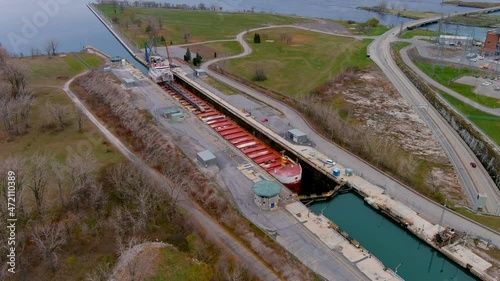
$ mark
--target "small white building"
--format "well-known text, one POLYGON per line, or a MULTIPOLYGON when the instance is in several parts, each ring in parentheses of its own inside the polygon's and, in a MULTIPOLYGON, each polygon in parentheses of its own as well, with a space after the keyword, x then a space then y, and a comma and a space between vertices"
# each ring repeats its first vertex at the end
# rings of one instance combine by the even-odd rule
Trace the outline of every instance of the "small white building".
POLYGON ((202 77, 207 76, 207 72, 206 74, 205 70, 201 69, 195 69, 194 74, 197 77, 202 77))
POLYGON ((254 201, 257 206, 261 209, 266 210, 273 210, 278 208, 279 199, 279 195, 281 192, 282 187, 279 183, 272 181, 262 181, 255 183, 252 189, 254 193, 254 201))

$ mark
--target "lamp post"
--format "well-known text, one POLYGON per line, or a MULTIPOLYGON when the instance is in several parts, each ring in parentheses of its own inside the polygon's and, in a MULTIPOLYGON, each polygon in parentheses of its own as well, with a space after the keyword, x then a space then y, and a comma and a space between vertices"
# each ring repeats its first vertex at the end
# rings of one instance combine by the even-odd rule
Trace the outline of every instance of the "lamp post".
POLYGON ((397 275, 398 268, 404 263, 402 261, 395 269, 395 274, 397 275))

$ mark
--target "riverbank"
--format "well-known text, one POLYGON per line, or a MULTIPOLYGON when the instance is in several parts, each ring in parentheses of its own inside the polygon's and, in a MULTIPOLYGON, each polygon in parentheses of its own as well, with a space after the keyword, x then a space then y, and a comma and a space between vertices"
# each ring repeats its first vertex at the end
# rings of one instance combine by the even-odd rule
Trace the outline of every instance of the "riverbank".
POLYGON ((393 15, 410 19, 422 19, 440 16, 440 14, 438 13, 427 11, 421 12, 423 11, 416 11, 404 10, 392 9, 384 8, 377 6, 370 7, 366 6, 358 7, 358 9, 374 12, 381 14, 389 15, 393 15))
POLYGON ((499 5, 500 3, 482 2, 477 2, 459 1, 444 1, 443 4, 453 5, 461 7, 480 8, 482 8, 481 9, 494 7, 499 5))

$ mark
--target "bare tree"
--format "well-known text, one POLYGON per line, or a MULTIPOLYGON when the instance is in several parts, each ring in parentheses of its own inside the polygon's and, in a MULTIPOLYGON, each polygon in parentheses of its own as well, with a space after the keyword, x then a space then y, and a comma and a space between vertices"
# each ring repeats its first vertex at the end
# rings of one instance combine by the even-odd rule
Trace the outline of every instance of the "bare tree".
POLYGON ((4 80, 10 84, 11 90, 11 97, 16 100, 24 91, 27 85, 27 69, 17 61, 9 61, 2 65, 1 72, 4 80))
POLYGON ((383 12, 387 11, 388 7, 388 2, 385 0, 381 1, 377 6, 377 8, 379 12, 383 12))
POLYGON ((6 63, 9 58, 8 52, 7 51, 4 47, 0 45, 0 67, 1 67, 6 63))
POLYGON ((52 55, 54 56, 58 53, 57 52, 59 45, 58 41, 54 39, 50 39, 48 42, 48 44, 50 47, 52 55))
POLYGON ((71 107, 67 105, 62 105, 51 103, 47 101, 44 107, 45 107, 46 121, 46 126, 49 127, 53 127, 53 123, 58 130, 63 130, 69 122, 67 118, 68 114, 71 109, 71 107))
POLYGON ((35 227, 34 232, 33 230, 32 240, 38 252, 41 256, 43 260, 50 269, 55 269, 57 264, 58 252, 60 252, 62 246, 65 245, 67 239, 65 233, 62 223, 55 223, 53 224, 47 224, 35 227))
POLYGON ((66 182, 68 173, 68 169, 67 166, 63 165, 56 161, 54 161, 51 165, 52 172, 54 176, 54 178, 57 184, 59 192, 59 196, 61 203, 62 209, 66 209, 65 199, 66 195, 65 194, 64 187, 66 186, 66 182))
POLYGON ((267 80, 267 75, 263 66, 261 65, 257 65, 255 68, 254 76, 252 78, 253 81, 263 81, 267 80))
POLYGON ((29 165, 29 171, 28 176, 29 180, 27 185, 32 192, 35 199, 36 206, 38 211, 39 215, 43 215, 44 210, 45 196, 46 192, 46 188, 50 175, 50 164, 53 160, 53 156, 48 154, 35 154, 30 158, 29 165))
POLYGON ((50 44, 48 43, 47 43, 44 48, 44 50, 50 60, 51 57, 52 51, 52 48, 50 44))
POLYGON ((81 109, 80 108, 76 108, 75 111, 75 118, 77 125, 79 134, 83 132, 83 114, 81 109))
POLYGON ((394 1, 393 0, 390 4, 392 10, 396 10, 398 7, 398 2, 394 1))
POLYGON ((111 277, 112 269, 110 265, 111 264, 105 263, 107 264, 101 264, 90 273, 87 274, 86 280, 89 281, 107 281, 111 277))

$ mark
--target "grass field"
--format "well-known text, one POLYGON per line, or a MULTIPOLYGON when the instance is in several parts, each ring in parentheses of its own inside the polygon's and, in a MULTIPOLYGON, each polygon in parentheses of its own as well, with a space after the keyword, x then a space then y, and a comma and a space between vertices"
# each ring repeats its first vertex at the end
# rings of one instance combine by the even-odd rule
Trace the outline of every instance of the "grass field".
POLYGON ((397 50, 398 51, 399 51, 405 47, 411 45, 411 43, 407 42, 392 42, 391 44, 391 48, 393 48, 397 50))
MULTIPOLYGON (((119 27, 120 31, 125 33, 136 42, 142 46, 146 40, 150 37, 145 31, 149 21, 158 29, 160 17, 163 29, 158 34, 164 35, 167 41, 175 45, 203 41, 234 38, 239 33, 248 29, 260 27, 267 25, 277 25, 292 24, 298 22, 303 22, 308 20, 297 17, 268 14, 254 13, 237 13, 221 12, 178 10, 173 10, 157 8, 149 8, 127 7, 122 14, 117 8, 117 16, 120 20, 119 27), (132 22, 132 18, 143 20, 141 26, 132 22), (185 34, 189 34, 188 40, 185 39, 185 34), (128 22, 128 30, 126 26, 128 22)), ((112 18, 114 14, 114 9, 112 5, 96 5, 105 14, 108 19, 112 18)))
POLYGON ((460 214, 488 227, 497 231, 497 232, 500 231, 500 217, 491 216, 483 215, 478 215, 471 212, 467 209, 463 208, 453 208, 453 210, 460 214))
POLYGON ((180 251, 173 247, 166 247, 161 249, 161 256, 159 261, 156 261, 159 265, 153 276, 148 280, 159 281, 179 281, 192 280, 207 281, 212 280, 214 274, 212 268, 208 265, 202 262, 196 260, 186 253, 180 251))
POLYGON ((437 36, 437 32, 423 29, 417 29, 409 30, 405 29, 402 33, 400 37, 400 38, 407 39, 413 38, 415 36, 437 36))
POLYGON ((47 56, 42 56, 31 58, 26 57, 21 59, 22 63, 29 69, 29 82, 33 85, 42 85, 59 86, 64 84, 68 79, 85 70, 88 67, 78 59, 80 58, 87 64, 92 67, 104 64, 103 63, 102 59, 92 54, 82 53, 73 54, 69 53, 64 57, 54 56, 49 59, 47 56))
MULTIPOLYGON (((36 97, 30 120, 30 128, 27 134, 15 138, 15 141, 7 142, 4 127, 0 126, 0 155, 4 156, 11 155, 31 155, 37 152, 43 152, 47 151, 55 155, 61 162, 71 151, 80 152, 91 151, 101 165, 119 162, 124 159, 122 155, 114 150, 101 136, 98 130, 83 116, 83 132, 79 134, 76 122, 74 118, 76 110, 72 103, 63 90, 56 87, 64 84, 66 80, 86 69, 85 65, 69 53, 65 58, 55 57, 49 59, 45 56, 33 58, 23 58, 19 60, 28 67, 28 82, 36 97), (44 128, 44 123, 46 118, 45 103, 56 104, 60 106, 71 106, 67 114, 68 125, 63 131, 52 130, 44 128)), ((78 54, 87 64, 95 66, 103 63, 99 57, 89 54, 78 54)))
POLYGON ((202 44, 192 45, 185 48, 189 48, 192 54, 192 57, 194 57, 197 51, 202 56, 204 61, 214 58, 215 54, 213 53, 217 53, 217 57, 225 57, 234 55, 242 53, 243 49, 240 44, 236 41, 228 41, 226 42, 218 42, 202 44))
POLYGON ((262 86, 288 96, 297 97, 308 93, 324 83, 331 78, 341 73, 344 68, 351 66, 363 68, 371 64, 371 60, 366 57, 366 48, 370 40, 361 41, 353 39, 326 35, 303 30, 299 30, 287 28, 280 28, 261 32, 261 37, 265 33, 268 39, 274 42, 265 42, 258 44, 253 43, 253 34, 248 34, 245 38, 251 45, 253 52, 250 56, 225 62, 221 66, 231 73, 251 81, 257 67, 261 66, 266 73, 268 79, 257 83, 262 86), (280 40, 282 34, 292 35, 293 39, 289 44, 280 40))
POLYGON ((500 117, 488 114, 476 109, 445 93, 441 92, 441 96, 445 99, 451 104, 460 112, 479 128, 495 142, 500 146, 500 117))
POLYGON ((436 66, 427 63, 415 62, 415 66, 416 65, 425 73, 439 83, 445 86, 467 98, 478 103, 487 107, 494 108, 500 107, 500 99, 478 95, 473 92, 474 86, 466 85, 458 83, 452 82, 461 76, 472 76, 481 75, 481 71, 467 68, 460 69, 455 67, 449 66, 436 66))

